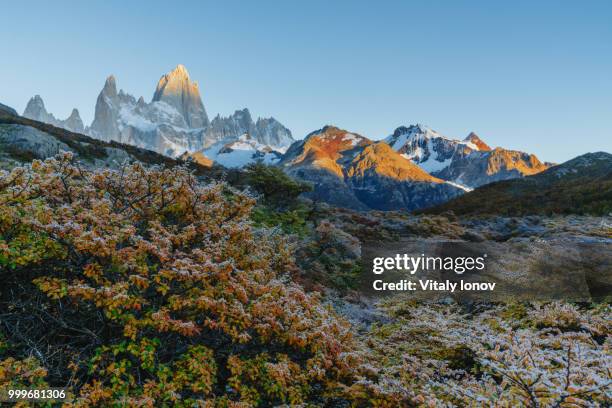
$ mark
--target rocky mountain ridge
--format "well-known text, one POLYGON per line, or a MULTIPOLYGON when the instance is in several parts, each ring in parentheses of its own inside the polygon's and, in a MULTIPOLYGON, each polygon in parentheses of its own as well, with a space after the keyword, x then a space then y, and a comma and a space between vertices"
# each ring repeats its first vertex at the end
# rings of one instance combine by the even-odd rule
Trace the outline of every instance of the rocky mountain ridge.
POLYGON ((308 135, 304 140, 294 143, 282 158, 279 164, 285 171, 296 178, 313 183, 313 191, 307 194, 311 199, 324 201, 342 207, 357 209, 381 209, 381 210, 422 208, 443 202, 462 193, 461 189, 429 174, 415 164, 404 158, 384 142, 374 142, 360 135, 332 126, 327 126, 308 135))
POLYGON ((201 152, 182 155, 179 160, 131 145, 112 141, 107 142, 45 123, 18 116, 14 109, 0 103, 0 163, 3 170, 37 159, 43 159, 54 156, 62 151, 70 151, 88 167, 116 167, 127 161, 140 161, 144 163, 171 166, 187 163, 197 169, 198 174, 239 182, 243 176, 242 165, 233 165, 226 160, 243 161, 261 160, 269 164, 276 164, 293 177, 310 182, 314 187, 308 198, 337 206, 359 210, 377 209, 384 210, 408 209, 417 210, 434 206, 429 212, 438 213, 450 210, 459 215, 514 215, 580 213, 589 214, 607 214, 612 212, 612 155, 602 152, 586 154, 532 176, 491 183, 466 194, 460 187, 426 172, 417 165, 396 152, 384 142, 374 142, 360 135, 331 126, 313 132, 305 139, 294 143, 284 155, 272 150, 266 150, 246 133, 233 142, 213 144, 216 162, 228 168, 217 166, 201 152))
POLYGON ((23 116, 27 118, 39 121, 70 130, 74 132, 83 133, 85 129, 81 118, 79 112, 76 108, 73 109, 70 116, 64 120, 57 119, 54 115, 48 112, 40 95, 36 95, 30 99, 24 111, 23 116))
POLYGON ((294 142, 291 131, 285 127, 273 117, 267 118, 259 118, 255 121, 253 120, 249 110, 245 108, 241 110, 237 110, 231 115, 227 117, 215 116, 206 131, 206 135, 210 140, 225 141, 236 139, 246 134, 261 145, 282 153, 294 142))
POLYGON ((157 85, 151 102, 147 103, 142 96, 138 99, 122 90, 118 91, 116 78, 112 75, 107 78, 96 102, 94 119, 90 127, 84 127, 77 111, 64 121, 59 120, 45 110, 43 100, 37 94, 28 105, 23 116, 70 130, 90 135, 101 140, 125 143, 152 150, 172 157, 176 157, 186 152, 190 153, 199 151, 221 141, 230 142, 247 133, 262 145, 273 150, 283 151, 294 141, 291 132, 274 118, 260 118, 254 122, 248 109, 238 110, 228 117, 216 116, 211 122, 208 117, 200 93, 198 84, 190 79, 187 69, 182 65, 178 65, 175 69, 161 77, 157 85))
POLYGON ((532 175, 547 169, 551 165, 541 162, 535 155, 517 151, 504 149, 500 147, 493 149, 482 140, 479 136, 472 132, 463 140, 453 139, 442 135, 426 126, 418 124, 407 127, 402 126, 397 128, 385 141, 396 151, 406 158, 416 163, 432 175, 457 184, 465 186, 471 189, 491 182, 532 175))
POLYGON ((18 116, 18 114, 16 110, 8 106, 1 103, 0 104, 0 114, 2 114, 10 116, 18 116))

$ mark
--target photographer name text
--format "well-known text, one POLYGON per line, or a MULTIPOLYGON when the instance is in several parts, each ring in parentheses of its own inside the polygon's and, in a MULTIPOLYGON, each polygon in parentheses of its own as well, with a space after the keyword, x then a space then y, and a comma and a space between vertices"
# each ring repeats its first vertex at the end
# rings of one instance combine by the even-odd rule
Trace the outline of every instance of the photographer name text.
POLYGON ((453 282, 449 280, 442 281, 430 280, 424 280, 412 281, 405 279, 394 282, 385 282, 382 280, 375 280, 373 283, 374 290, 379 291, 445 291, 453 293, 456 291, 493 291, 495 287, 496 283, 486 282, 468 282, 461 280, 458 282, 453 282))

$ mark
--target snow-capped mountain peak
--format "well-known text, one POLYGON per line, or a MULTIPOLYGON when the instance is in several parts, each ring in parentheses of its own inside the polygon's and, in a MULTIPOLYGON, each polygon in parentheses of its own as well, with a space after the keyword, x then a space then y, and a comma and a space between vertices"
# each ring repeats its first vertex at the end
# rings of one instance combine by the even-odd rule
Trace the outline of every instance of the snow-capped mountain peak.
POLYGON ((467 142, 469 146, 475 150, 484 151, 488 151, 492 150, 490 146, 480 139, 480 138, 475 132, 471 132, 464 140, 464 142, 467 142))
POLYGON ((385 141, 395 150, 399 150, 407 144, 405 143, 434 139, 441 139, 453 142, 461 143, 461 141, 450 138, 443 135, 423 124, 418 124, 414 125, 410 125, 409 127, 401 126, 396 129, 393 134, 386 138, 385 141))
POLYGON ((463 140, 449 138, 423 125, 414 125, 407 127, 399 127, 385 141, 394 149, 429 173, 445 180, 465 187, 472 188, 494 181, 534 174, 548 168, 546 164, 541 163, 535 156, 521 152, 497 148, 493 151, 476 133, 472 132, 463 140))
POLYGON ((458 149, 471 151, 478 150, 477 146, 468 141, 461 141, 452 139, 445 136, 422 124, 418 124, 407 127, 403 126, 397 128, 394 133, 385 139, 385 142, 406 158, 414 162, 430 173, 434 173, 447 167, 450 163, 454 154, 458 149))
POLYGON ((220 142, 224 144, 237 139, 244 134, 248 134, 261 145, 269 146, 270 150, 284 151, 294 140, 289 130, 273 118, 261 118, 254 122, 247 108, 240 110, 227 117, 217 116, 209 122, 200 94, 198 83, 192 81, 186 68, 179 64, 174 70, 162 76, 158 82, 151 103, 146 103, 143 97, 137 98, 121 90, 117 93, 117 81, 112 75, 107 78, 97 100, 94 120, 87 132, 93 136, 106 141, 113 140, 156 151, 163 154, 176 157, 186 152, 191 153, 204 150, 220 142))

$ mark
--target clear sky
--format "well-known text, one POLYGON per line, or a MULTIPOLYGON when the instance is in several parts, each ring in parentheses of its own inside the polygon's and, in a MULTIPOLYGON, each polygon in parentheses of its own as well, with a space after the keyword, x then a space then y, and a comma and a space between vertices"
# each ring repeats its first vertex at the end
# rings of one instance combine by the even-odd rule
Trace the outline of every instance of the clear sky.
POLYGON ((243 1, 187 1, 3 2, 1 12, 2 56, 0 66, 0 101, 22 112, 31 95, 41 94, 48 110, 63 119, 76 106, 87 125, 93 118, 95 100, 108 74, 116 75, 119 88, 149 101, 160 76, 181 62, 199 83, 209 116, 230 114, 237 108, 248 107, 253 116, 275 116, 299 138, 328 123, 377 139, 387 136, 398 126, 421 122, 446 135, 461 138, 475 130, 488 144, 536 153, 542 160, 561 162, 588 151, 612 151, 612 1, 396 1, 243 1))

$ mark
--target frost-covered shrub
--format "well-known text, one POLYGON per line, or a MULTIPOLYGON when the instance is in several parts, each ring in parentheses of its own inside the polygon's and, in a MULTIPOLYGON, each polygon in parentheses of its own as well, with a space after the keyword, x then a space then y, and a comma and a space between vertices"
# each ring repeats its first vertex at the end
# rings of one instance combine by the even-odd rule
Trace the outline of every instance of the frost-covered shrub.
POLYGON ((421 236, 429 236, 436 235, 445 236, 451 238, 457 238, 463 235, 465 231, 463 227, 454 219, 450 219, 446 216, 423 215, 414 219, 414 222, 409 223, 407 227, 409 232, 421 236))
POLYGON ((368 346, 372 353, 368 361, 379 361, 378 376, 361 382, 384 392, 408 394, 411 401, 426 405, 438 406, 448 404, 463 406, 524 406, 535 407, 606 406, 612 396, 612 378, 610 310, 607 305, 589 310, 580 310, 573 306, 560 303, 542 307, 537 305, 527 313, 516 313, 516 306, 496 306, 474 314, 464 314, 457 306, 412 304, 409 313, 397 313, 405 302, 393 300, 383 306, 397 318, 391 323, 374 327, 368 335, 368 346), (557 326, 536 327, 531 320, 534 316, 541 316, 544 322, 559 314, 563 316, 581 316, 576 319, 562 320, 563 331, 557 326), (471 352, 456 354, 457 347, 471 352), (512 316, 509 322, 502 316, 512 316))
POLYGON ((359 277, 361 270, 360 258, 361 254, 361 244, 358 239, 337 227, 334 223, 327 220, 322 220, 315 229, 312 237, 301 244, 297 253, 298 259, 304 274, 302 278, 306 281, 320 283, 328 287, 332 287, 341 291, 356 287, 360 282, 359 277))
MULTIPOLYGON (((296 270, 285 238, 251 225, 254 200, 222 183, 202 184, 184 168, 146 168, 136 163, 117 170, 87 171, 76 165, 68 154, 0 175, 0 386, 68 386, 75 396, 66 406, 347 406, 605 406, 610 400, 610 305, 586 309, 564 304, 493 306, 468 314, 453 305, 426 305, 393 298, 381 306, 390 319, 355 338, 350 326, 323 305, 318 295, 306 293, 288 277, 296 270)), ((312 248, 312 266, 349 282, 351 269, 325 269, 341 260, 359 260, 359 241, 332 222, 320 222, 312 248)))
POLYGON ((574 305, 557 302, 543 305, 535 305, 534 310, 530 313, 530 317, 533 323, 539 328, 558 328, 562 330, 575 330, 581 328, 581 315, 579 311, 574 305))
POLYGON ((294 267, 287 245, 279 238, 253 228, 249 219, 254 200, 222 183, 202 184, 184 168, 146 168, 136 163, 117 170, 86 171, 74 163, 69 153, 58 157, 0 174, 0 278, 4 282, 0 294, 1 330, 14 344, 0 364, 3 383, 21 365, 31 366, 37 378, 45 375, 50 385, 69 385, 77 396, 74 406, 219 406, 293 404, 349 398, 341 392, 343 382, 351 383, 354 376, 352 357, 345 352, 353 349, 350 327, 323 306, 317 297, 306 293, 286 278, 286 272, 294 267), (40 355, 41 368, 27 357, 31 354, 40 355))

